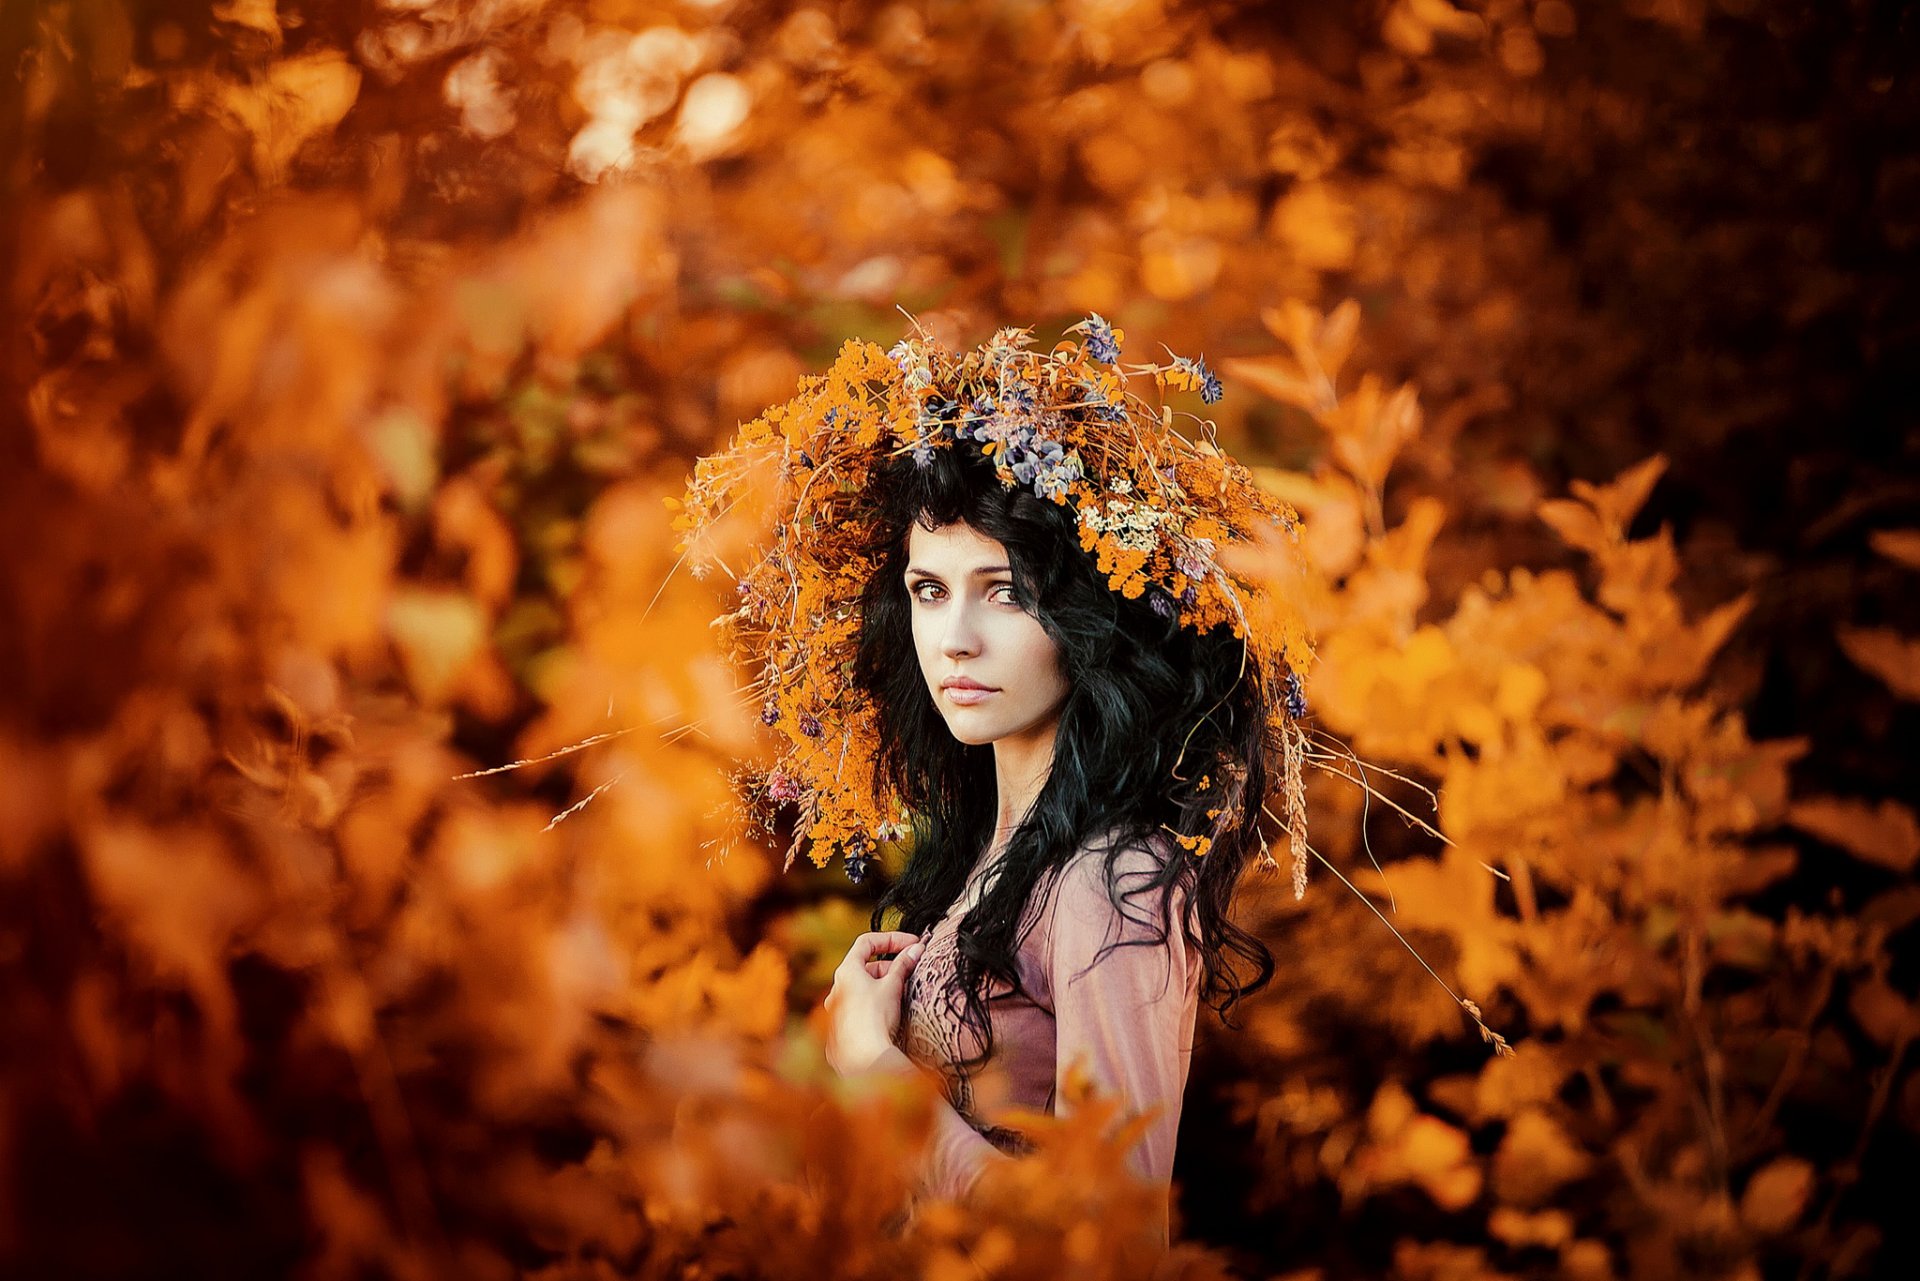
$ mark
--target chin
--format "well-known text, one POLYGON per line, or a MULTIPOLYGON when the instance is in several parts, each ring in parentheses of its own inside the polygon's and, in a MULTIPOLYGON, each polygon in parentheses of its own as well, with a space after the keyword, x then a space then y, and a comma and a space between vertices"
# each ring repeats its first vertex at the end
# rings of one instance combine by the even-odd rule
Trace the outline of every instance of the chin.
POLYGON ((995 741, 1001 735, 989 733, 984 733, 955 726, 949 723, 949 730, 955 739, 965 745, 972 746, 979 746, 988 745, 995 741))
POLYGON ((956 719, 950 716, 945 718, 949 731, 957 741, 969 746, 979 746, 988 745, 1005 735, 1004 727, 984 726, 977 722, 970 723, 962 717, 956 724, 956 719))

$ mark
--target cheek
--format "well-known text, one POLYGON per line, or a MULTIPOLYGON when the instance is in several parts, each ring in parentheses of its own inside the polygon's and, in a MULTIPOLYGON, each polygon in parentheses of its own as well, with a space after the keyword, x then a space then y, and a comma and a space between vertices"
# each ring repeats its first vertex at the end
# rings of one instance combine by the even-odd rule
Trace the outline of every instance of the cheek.
POLYGON ((1058 647, 1040 624, 1029 617, 1023 617, 1016 647, 1019 654, 1019 670, 1028 674, 1036 687, 1043 686, 1050 690, 1057 686, 1064 688, 1065 682, 1061 667, 1058 647))
POLYGON ((912 640, 917 660, 922 673, 930 676, 934 662, 938 657, 938 639, 930 619, 924 611, 916 609, 911 614, 911 626, 912 640))

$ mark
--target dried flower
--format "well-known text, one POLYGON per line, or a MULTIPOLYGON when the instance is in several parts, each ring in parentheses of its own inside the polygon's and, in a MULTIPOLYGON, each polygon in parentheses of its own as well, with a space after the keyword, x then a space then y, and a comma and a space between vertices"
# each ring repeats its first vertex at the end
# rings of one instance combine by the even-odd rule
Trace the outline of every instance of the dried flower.
POLYGON ((1129 378, 1149 374, 1158 386, 1217 391, 1217 383, 1201 361, 1129 367, 1116 364, 1122 334, 1096 314, 1075 327, 1086 340, 1034 351, 1030 331, 1008 327, 972 353, 957 354, 917 333, 884 350, 852 340, 825 374, 803 380, 795 395, 742 427, 728 450, 700 459, 675 522, 694 567, 715 563, 702 543, 763 460, 778 463, 777 531, 737 577, 744 605, 723 619, 735 659, 769 690, 761 720, 788 730, 752 804, 799 804, 799 832, 819 864, 839 849, 862 871, 876 833, 907 834, 911 815, 873 783, 879 733, 869 699, 852 685, 852 656, 859 637, 858 591, 875 571, 870 476, 891 457, 927 467, 941 447, 978 450, 1004 483, 1073 510, 1082 549, 1118 595, 1144 601, 1158 616, 1201 633, 1222 627, 1247 641, 1251 666, 1278 673, 1309 656, 1303 620, 1267 596, 1263 586, 1221 568, 1216 550, 1296 527, 1294 515, 1213 446, 1199 447, 1172 430, 1168 416, 1129 392, 1129 378))
POLYGON ((1119 358, 1119 342, 1120 336, 1105 319, 1097 313, 1091 313, 1088 317, 1073 328, 1085 335, 1087 355, 1093 360, 1107 364, 1115 364, 1119 358))
POLYGON ((1289 716, 1298 719, 1305 716, 1308 710, 1301 683, 1297 674, 1289 669, 1284 678, 1284 701, 1289 716))
POLYGON ((1223 396, 1223 389, 1217 377, 1206 364, 1203 357, 1188 358, 1175 356, 1173 360, 1174 372, 1169 375, 1169 381, 1183 390, 1199 390, 1203 402, 1208 404, 1217 403, 1223 396))

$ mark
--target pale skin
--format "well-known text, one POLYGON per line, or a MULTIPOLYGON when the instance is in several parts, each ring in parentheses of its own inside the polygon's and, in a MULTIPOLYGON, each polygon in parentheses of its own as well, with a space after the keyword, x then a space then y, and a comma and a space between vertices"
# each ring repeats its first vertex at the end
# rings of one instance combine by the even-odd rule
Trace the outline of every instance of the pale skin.
MULTIPOLYGON (((903 589, 912 599, 912 628, 917 660, 931 697, 955 738, 972 745, 992 745, 996 782, 996 825, 985 859, 995 857, 1033 805, 1050 772, 1060 715, 1068 690, 1057 647, 1019 596, 1004 546, 964 523, 931 528, 917 523, 909 531, 903 589)), ((904 986, 920 956, 919 937, 901 932, 875 932, 859 935, 836 971, 827 999, 829 1064, 842 1076, 913 1072, 914 1064, 894 1043, 904 986)))

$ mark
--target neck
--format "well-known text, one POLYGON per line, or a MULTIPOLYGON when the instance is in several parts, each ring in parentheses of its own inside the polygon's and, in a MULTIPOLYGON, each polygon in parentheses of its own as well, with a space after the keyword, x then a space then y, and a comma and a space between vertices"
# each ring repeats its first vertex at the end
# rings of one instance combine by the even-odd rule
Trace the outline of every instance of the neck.
POLYGON ((1002 849, 1031 810, 1052 769, 1057 724, 1049 724, 1029 734, 997 740, 993 743, 997 794, 995 829, 987 853, 990 858, 1002 849))

